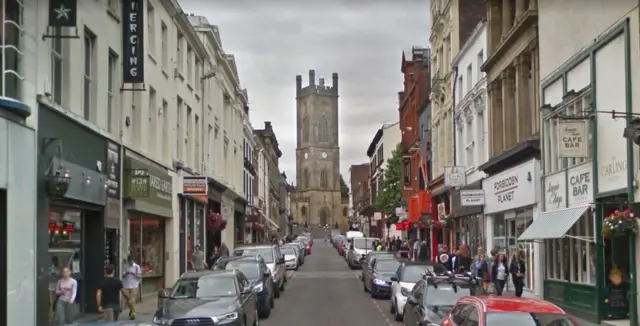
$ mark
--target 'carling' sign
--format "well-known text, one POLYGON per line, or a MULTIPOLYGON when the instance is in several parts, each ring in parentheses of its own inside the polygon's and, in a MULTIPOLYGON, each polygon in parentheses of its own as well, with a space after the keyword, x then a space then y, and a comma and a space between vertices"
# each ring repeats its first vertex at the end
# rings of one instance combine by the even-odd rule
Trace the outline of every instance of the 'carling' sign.
POLYGON ((144 83, 144 21, 143 2, 140 0, 123 0, 123 20, 122 24, 123 32, 123 83, 144 83))

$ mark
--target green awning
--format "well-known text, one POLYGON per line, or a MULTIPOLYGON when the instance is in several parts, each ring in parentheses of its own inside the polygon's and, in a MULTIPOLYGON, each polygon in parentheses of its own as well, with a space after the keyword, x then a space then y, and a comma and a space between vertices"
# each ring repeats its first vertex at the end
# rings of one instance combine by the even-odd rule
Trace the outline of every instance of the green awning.
POLYGON ((559 239, 564 237, 570 229, 590 207, 590 205, 585 205, 541 213, 526 230, 522 233, 518 239, 518 241, 528 241, 550 239, 559 239))

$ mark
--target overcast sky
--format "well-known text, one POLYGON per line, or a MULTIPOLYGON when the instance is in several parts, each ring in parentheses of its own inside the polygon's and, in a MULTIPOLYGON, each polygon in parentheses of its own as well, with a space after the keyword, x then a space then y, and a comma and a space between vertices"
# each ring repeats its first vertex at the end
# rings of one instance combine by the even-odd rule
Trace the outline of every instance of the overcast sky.
POLYGON ((295 114, 295 75, 303 75, 303 86, 308 84, 308 69, 316 69, 316 79, 324 77, 330 85, 333 71, 339 74, 339 106, 341 161, 341 170, 346 182, 350 182, 348 170, 351 165, 368 162, 366 150, 377 130, 382 124, 398 121, 397 93, 402 88, 401 59, 402 51, 414 45, 427 46, 430 32, 428 0, 179 0, 184 12, 207 17, 210 23, 219 27, 225 52, 235 55, 241 84, 249 93, 251 123, 255 129, 263 128, 265 119, 272 121, 283 155, 280 161, 280 169, 286 172, 289 182, 295 182, 295 157, 296 137, 295 114))

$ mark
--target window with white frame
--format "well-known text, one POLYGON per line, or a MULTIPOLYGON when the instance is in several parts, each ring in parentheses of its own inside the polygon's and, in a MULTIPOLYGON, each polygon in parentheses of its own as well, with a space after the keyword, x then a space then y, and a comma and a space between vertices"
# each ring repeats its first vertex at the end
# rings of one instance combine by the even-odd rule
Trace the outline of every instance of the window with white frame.
POLYGON ((148 118, 149 134, 148 133, 149 141, 149 149, 155 154, 157 143, 158 122, 157 119, 158 115, 157 108, 157 92, 153 87, 149 86, 148 114, 148 118))
POLYGON ((587 211, 572 227, 564 238, 545 240, 546 274, 547 279, 566 281, 572 283, 577 283, 595 285, 596 279, 596 249, 594 241, 595 231, 595 225, 594 216, 591 211, 587 211))
POLYGON ((84 69, 83 102, 83 115, 84 119, 95 123, 96 118, 93 109, 94 97, 93 86, 95 66, 94 60, 95 56, 95 44, 96 38, 94 34, 87 29, 85 29, 84 38, 84 69))
POLYGON ((115 13, 117 14, 119 13, 120 5, 120 0, 108 0, 108 8, 112 10, 114 14, 115 13))
POLYGON ((0 95, 21 100, 21 86, 23 78, 21 74, 22 58, 24 54, 18 50, 24 48, 21 41, 24 29, 22 25, 23 21, 23 14, 24 8, 23 1, 13 0, 4 0, 4 16, 2 20, 3 32, 1 36, 5 48, 0 55, 0 59, 4 54, 2 71, 3 75, 1 84, 3 92, 0 95))
POLYGON ((484 61, 484 54, 483 50, 479 50, 481 51, 477 54, 476 63, 476 73, 477 75, 476 80, 478 81, 482 79, 483 74, 481 70, 481 66, 483 65, 484 61))
POLYGON ((194 82, 193 81, 193 53, 192 49, 189 45, 187 48, 186 60, 187 70, 187 81, 190 83, 194 82))
POLYGON ((114 110, 115 110, 116 93, 117 85, 117 73, 119 68, 118 63, 118 58, 117 54, 110 50, 108 60, 108 76, 107 95, 108 99, 107 108, 107 131, 113 134, 115 133, 113 132, 119 129, 119 127, 116 122, 117 121, 114 110))
POLYGON ((464 125, 465 142, 465 146, 466 168, 468 168, 475 166, 474 151, 475 143, 474 139, 473 124, 473 120, 470 113, 465 112, 465 116, 464 120, 465 126, 464 125))
MULTIPOLYGON (((58 37, 50 38, 51 46, 51 98, 56 104, 63 106, 64 76, 64 67, 63 38, 58 37)), ((60 34, 60 28, 56 28, 56 35, 60 34)))
POLYGON ((176 157, 178 160, 182 160, 183 154, 184 139, 183 134, 183 130, 184 126, 183 121, 184 120, 183 115, 183 110, 184 102, 179 96, 177 99, 177 108, 176 131, 176 157))
POLYGON ((161 147, 163 152, 162 155, 165 161, 170 161, 171 157, 170 146, 166 146, 165 144, 169 144, 170 134, 170 130, 168 114, 169 110, 169 103, 163 99, 162 106, 162 111, 160 115, 162 119, 162 124, 163 130, 161 139, 163 145, 161 147))
POLYGON ((155 11, 151 1, 147 1, 147 29, 146 34, 147 32, 148 46, 148 53, 151 55, 155 55, 156 45, 156 40, 155 17, 155 11))
POLYGON ((176 47, 177 45, 177 60, 176 58, 177 63, 177 67, 176 67, 179 73, 183 73, 184 59, 183 46, 184 40, 184 36, 180 33, 178 33, 177 38, 177 42, 176 47))
POLYGON ((185 138, 184 142, 186 143, 186 157, 185 162, 190 165, 191 161, 193 157, 193 139, 192 141, 193 135, 192 128, 193 116, 192 109, 187 103, 186 108, 186 113, 187 111, 186 120, 184 125, 185 131, 185 138))
POLYGON ((477 129, 476 137, 477 145, 475 146, 476 150, 477 164, 482 164, 487 159, 485 156, 485 121, 484 112, 478 112, 476 115, 476 131, 477 129))
POLYGON ((464 83, 464 79, 463 75, 460 75, 458 78, 458 84, 457 88, 458 98, 458 102, 460 102, 463 98, 464 94, 464 90, 463 88, 464 86, 463 81, 464 83))
POLYGON ((467 92, 470 92, 473 87, 473 65, 474 64, 470 63, 467 68, 466 77, 467 78, 466 83, 466 92, 464 94, 467 92))
POLYGON ((169 61, 168 44, 168 27, 163 20, 162 22, 161 20, 161 63, 163 68, 167 68, 168 66, 169 61))
POLYGON ((465 153, 464 149, 465 147, 464 128, 465 126, 461 116, 455 117, 456 126, 455 130, 456 134, 456 141, 455 148, 457 160, 456 163, 460 163, 464 164, 465 160, 464 153, 465 153))
POLYGON ((565 100, 550 114, 544 117, 543 127, 546 137, 544 136, 545 174, 553 173, 572 166, 581 164, 592 159, 593 155, 591 120, 586 118, 591 114, 591 89, 585 89, 574 96, 565 100), (588 156, 585 158, 559 158, 558 147, 558 120, 564 117, 585 117, 584 121, 587 123, 588 138, 586 139, 588 148, 588 156))

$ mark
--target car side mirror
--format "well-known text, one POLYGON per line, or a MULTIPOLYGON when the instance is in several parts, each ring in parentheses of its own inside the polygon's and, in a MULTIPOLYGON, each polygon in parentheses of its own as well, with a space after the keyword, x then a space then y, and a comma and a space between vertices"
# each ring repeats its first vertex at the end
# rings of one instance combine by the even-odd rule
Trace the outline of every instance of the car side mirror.
POLYGON ((399 280, 397 276, 393 276, 389 279, 393 282, 399 282, 399 280))
POLYGON ((158 298, 162 299, 166 299, 169 298, 171 289, 163 289, 158 291, 158 298))
POLYGON ((407 303, 411 304, 412 305, 417 305, 418 302, 417 301, 415 297, 411 296, 410 295, 407 299, 407 303))
POLYGON ((247 287, 242 289, 241 294, 245 295, 247 294, 251 294, 253 292, 253 288, 251 287, 247 287))

